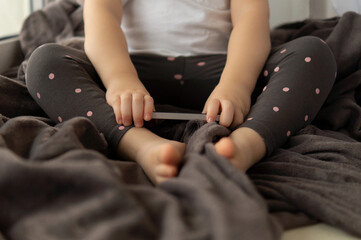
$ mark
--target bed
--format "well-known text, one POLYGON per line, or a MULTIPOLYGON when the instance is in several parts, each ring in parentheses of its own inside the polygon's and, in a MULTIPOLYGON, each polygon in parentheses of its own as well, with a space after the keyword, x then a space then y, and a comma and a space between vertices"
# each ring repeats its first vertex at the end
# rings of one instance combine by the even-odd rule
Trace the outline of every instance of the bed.
POLYGON ((19 38, 0 42, 0 239, 102 239, 217 239, 226 240, 243 239, 282 240, 311 239, 361 239, 361 67, 361 15, 351 12, 337 18, 294 22, 283 25, 272 31, 272 45, 276 46, 301 36, 312 35, 324 39, 333 51, 337 60, 338 76, 334 87, 316 119, 308 126, 301 130, 271 156, 264 159, 244 174, 234 168, 227 160, 216 154, 212 143, 229 134, 229 130, 214 123, 210 124, 200 121, 158 121, 155 130, 162 137, 187 142, 187 150, 179 176, 154 187, 136 163, 114 158, 103 136, 88 119, 80 117, 58 124, 51 121, 31 98, 25 87, 24 80, 27 59, 35 48, 47 42, 54 42, 78 48, 82 47, 84 31, 80 6, 73 0, 62 0, 50 4, 44 9, 34 13, 25 21, 19 38))

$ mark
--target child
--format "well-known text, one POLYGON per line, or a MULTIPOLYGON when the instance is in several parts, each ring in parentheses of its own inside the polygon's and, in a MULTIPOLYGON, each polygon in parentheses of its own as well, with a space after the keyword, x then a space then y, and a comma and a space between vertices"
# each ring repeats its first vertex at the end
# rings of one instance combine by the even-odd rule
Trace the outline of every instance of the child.
POLYGON ((285 142, 287 138, 311 122, 321 107, 332 87, 335 78, 336 64, 333 55, 324 41, 314 37, 301 38, 270 50, 269 11, 268 0, 85 0, 84 7, 85 35, 85 52, 53 44, 43 45, 34 52, 29 60, 26 83, 31 95, 54 121, 60 122, 76 116, 85 116, 92 120, 119 156, 125 156, 138 162, 155 185, 176 175, 185 150, 185 144, 159 137, 143 126, 144 121, 151 121, 154 104, 172 104, 180 107, 196 109, 207 114, 207 122, 213 122, 220 112, 219 124, 234 129, 233 133, 215 144, 216 152, 230 160, 233 165, 244 171, 285 142))

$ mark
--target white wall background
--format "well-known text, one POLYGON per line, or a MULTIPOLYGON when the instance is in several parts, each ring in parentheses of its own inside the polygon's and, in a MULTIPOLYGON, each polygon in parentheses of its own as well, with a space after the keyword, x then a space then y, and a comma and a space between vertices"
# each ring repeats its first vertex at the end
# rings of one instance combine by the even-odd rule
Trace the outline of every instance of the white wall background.
MULTIPOLYGON (((330 0, 269 0, 271 15, 270 22, 271 28, 286 22, 295 21, 301 21, 307 18, 326 18, 331 17, 337 15, 333 8, 330 0)), ((336 0, 334 1, 346 2, 352 0, 336 0)))
POLYGON ((361 0, 331 0, 332 3, 335 8, 337 13, 340 15, 347 11, 354 11, 360 13, 361 13, 361 0))
POLYGON ((13 35, 17 33, 20 29, 24 16, 28 15, 29 11, 29 1, 27 0, 0 0, 0 14, 1 18, 0 23, 0 36, 13 35))
MULTIPOLYGON (((333 1, 327 0, 310 0, 310 18, 319 18, 319 19, 332 17, 337 15, 333 7, 332 2, 333 1)), ((351 0, 335 0, 337 1, 345 3, 346 2, 351 0)))
MULTIPOLYGON (((0 0, 0 37, 18 34, 21 28, 22 23, 25 18, 30 12, 30 0, 0 0)), ((42 4, 43 4, 43 0, 33 0, 33 4, 34 10, 41 8, 42 4)), ((46 2, 50 0, 44 1, 46 2)))
POLYGON ((308 17, 309 15, 309 0, 269 0, 270 10, 270 23, 272 29, 274 27, 285 22, 302 20, 308 17))

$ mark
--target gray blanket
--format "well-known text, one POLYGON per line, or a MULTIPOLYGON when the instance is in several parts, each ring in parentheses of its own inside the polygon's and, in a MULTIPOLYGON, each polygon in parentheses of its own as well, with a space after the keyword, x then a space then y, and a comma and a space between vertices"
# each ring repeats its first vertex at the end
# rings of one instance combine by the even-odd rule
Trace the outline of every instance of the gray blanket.
POLYGON ((233 167, 227 160, 216 154, 212 143, 229 134, 229 130, 216 124, 206 124, 200 121, 181 122, 165 121, 158 123, 155 130, 159 135, 187 143, 186 155, 179 176, 156 187, 152 185, 136 163, 114 158, 110 153, 105 139, 88 119, 78 117, 55 126, 32 100, 27 92, 23 81, 26 59, 36 47, 45 42, 56 42, 77 47, 81 45, 82 27, 81 8, 72 0, 59 0, 29 17, 21 33, 21 43, 25 58, 23 64, 15 71, 10 69, 6 76, 0 76, 0 163, 0 234, 6 239, 103 239, 219 239, 223 240, 246 239, 279 239, 283 230, 320 221, 325 222, 361 237, 361 175, 360 94, 361 16, 351 12, 340 18, 324 20, 309 20, 282 26, 272 32, 272 41, 274 46, 303 35, 316 35, 326 40, 334 52, 339 66, 339 75, 335 86, 317 118, 311 125, 301 130, 271 156, 264 159, 244 174, 233 167))

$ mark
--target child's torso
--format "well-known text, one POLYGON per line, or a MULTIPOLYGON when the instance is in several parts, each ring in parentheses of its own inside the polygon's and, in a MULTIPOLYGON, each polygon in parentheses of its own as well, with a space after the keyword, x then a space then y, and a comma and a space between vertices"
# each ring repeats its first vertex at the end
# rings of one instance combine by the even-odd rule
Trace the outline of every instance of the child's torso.
POLYGON ((229 0, 123 0, 123 11, 122 28, 126 36, 129 48, 131 54, 145 53, 169 56, 185 56, 211 54, 224 54, 226 53, 229 36, 232 28, 230 17, 230 5, 229 0))

